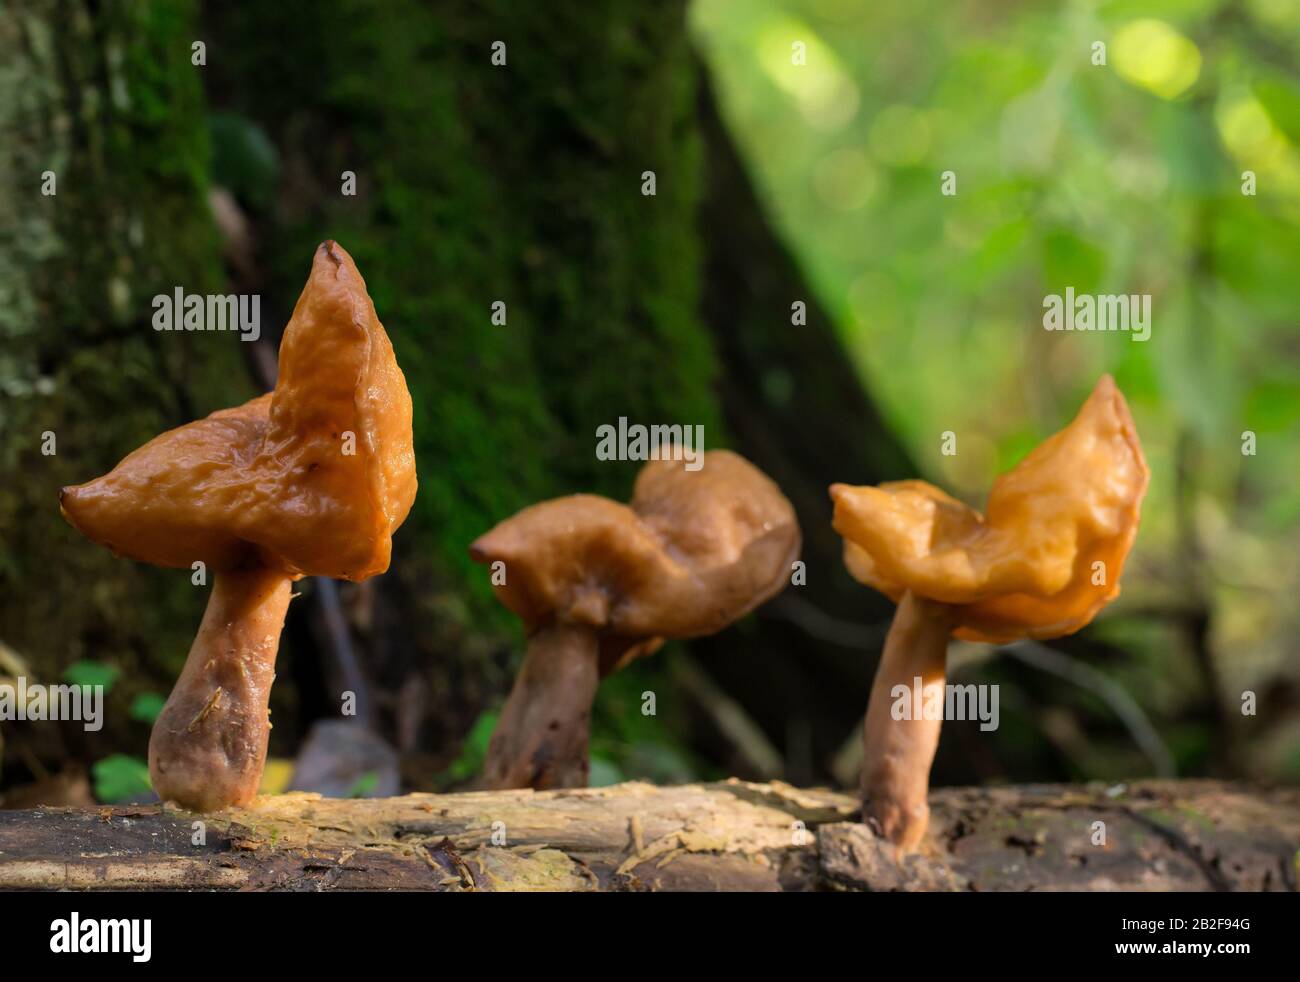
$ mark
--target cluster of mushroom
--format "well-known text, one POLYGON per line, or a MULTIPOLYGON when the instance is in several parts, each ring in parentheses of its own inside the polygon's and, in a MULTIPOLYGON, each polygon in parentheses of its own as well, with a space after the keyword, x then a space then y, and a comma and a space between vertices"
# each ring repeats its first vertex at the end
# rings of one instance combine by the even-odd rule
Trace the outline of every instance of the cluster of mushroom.
MULTIPOLYGON (((307 574, 358 581, 387 570, 393 533, 409 513, 416 493, 411 397, 359 271, 341 246, 324 242, 282 340, 275 391, 160 435, 96 480, 60 491, 61 512, 85 536, 135 560, 190 570, 200 563, 215 575, 208 607, 180 677, 154 727, 149 748, 150 775, 159 797, 202 812, 249 803, 257 793, 267 752, 270 689, 292 582, 307 574)), ((868 703, 862 784, 864 818, 904 852, 919 846, 928 820, 927 787, 941 722, 921 714, 894 720, 890 711, 896 687, 943 685, 949 636, 992 642, 1061 636, 1081 629, 1115 596, 1149 476, 1128 407, 1110 377, 1103 377, 1075 420, 993 484, 985 516, 917 479, 867 487, 831 486, 835 528, 845 539, 844 560, 851 574, 898 603, 868 703)), ((629 505, 585 493, 542 502, 506 519, 469 546, 472 559, 490 566, 497 598, 524 622, 527 652, 489 747, 482 783, 491 788, 568 788, 587 784, 589 718, 599 680, 670 640, 718 632, 778 593, 788 581, 802 541, 793 507, 769 478, 735 453, 715 449, 692 471, 665 454, 641 468, 629 505)))
MULTIPOLYGON (((949 637, 994 643, 1059 637, 1082 629, 1119 593, 1119 578, 1134 538, 1149 474, 1130 413, 1113 379, 1104 375, 1074 420, 994 482, 984 516, 922 480, 907 480, 870 487, 831 486, 835 529, 845 538, 844 563, 854 577, 898 603, 867 707, 861 789, 864 819, 904 853, 917 849, 926 831, 928 779, 942 720, 922 711, 894 718, 897 690, 929 692, 944 685, 949 637)), ((490 788, 585 786, 588 716, 599 678, 657 647, 662 639, 713 634, 781 589, 801 539, 791 505, 767 478, 734 454, 714 450, 698 476, 660 460, 643 468, 629 508, 599 497, 576 495, 533 506, 506 520, 471 546, 471 557, 506 571, 496 588, 499 599, 523 620, 529 638, 527 655, 489 747, 484 779, 490 788)))

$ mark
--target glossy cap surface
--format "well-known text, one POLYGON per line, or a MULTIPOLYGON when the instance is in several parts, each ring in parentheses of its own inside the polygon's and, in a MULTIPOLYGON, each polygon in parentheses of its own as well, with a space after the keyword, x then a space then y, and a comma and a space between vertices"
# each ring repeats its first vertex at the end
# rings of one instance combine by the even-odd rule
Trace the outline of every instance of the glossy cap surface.
POLYGON ((308 282, 298 301, 280 347, 278 381, 274 392, 162 434, 124 458, 107 476, 60 492, 62 514, 85 535, 126 557, 163 566, 187 568, 200 560, 216 571, 255 564, 289 573, 360 580, 388 569, 392 534, 409 513, 416 491, 411 399, 390 343, 352 259, 337 243, 325 242, 317 250, 308 282))
POLYGON ((714 634, 774 595, 787 583, 802 540, 793 508, 773 482, 745 459, 727 450, 706 452, 701 469, 687 472, 681 461, 665 459, 648 462, 638 475, 630 506, 594 495, 572 495, 531 506, 499 524, 471 545, 471 558, 486 564, 504 562, 505 583, 495 587, 499 600, 523 620, 528 631, 554 620, 585 625, 601 633, 607 656, 658 638, 682 638, 714 634))
POLYGON ((845 563, 853 577, 898 601, 905 591, 951 606, 960 639, 1003 643, 1022 638, 1053 638, 1078 631, 1118 594, 1120 575, 1136 533, 1149 474, 1127 404, 1110 376, 1103 376, 1073 422, 1035 448, 1015 469, 995 479, 984 516, 922 480, 892 482, 873 487, 831 486, 835 528, 845 539, 845 563))

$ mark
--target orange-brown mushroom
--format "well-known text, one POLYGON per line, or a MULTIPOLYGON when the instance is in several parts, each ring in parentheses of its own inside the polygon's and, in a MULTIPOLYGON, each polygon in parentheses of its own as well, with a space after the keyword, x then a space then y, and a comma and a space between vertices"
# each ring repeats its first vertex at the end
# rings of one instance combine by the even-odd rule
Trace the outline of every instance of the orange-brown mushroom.
POLYGON ((1149 474, 1128 406, 1110 376, 1103 376, 1073 422, 1032 451, 1015 469, 995 479, 984 516, 923 481, 907 480, 870 487, 831 486, 835 529, 845 538, 845 564, 854 577, 899 603, 873 684, 864 729, 865 754, 862 773, 863 815, 904 852, 916 849, 928 824, 928 779, 942 722, 915 711, 898 720, 890 715, 894 702, 919 688, 928 702, 945 681, 948 636, 1000 644, 1023 638, 1052 639, 1082 629, 1117 595, 1124 562, 1135 537, 1149 474))
POLYGON ((273 392, 167 432, 127 456, 107 476, 60 492, 61 513, 83 534, 121 556, 162 566, 191 569, 199 562, 215 574, 209 604, 183 670, 154 727, 148 751, 151 779, 160 797, 203 812, 249 802, 257 792, 265 760, 269 728, 268 699, 292 581, 308 574, 358 581, 387 570, 392 534, 409 513, 416 491, 410 395, 388 339, 351 257, 335 242, 321 244, 280 346, 278 382, 273 392))
POLYGON ((720 450, 705 453, 701 470, 691 472, 667 457, 647 463, 639 473, 630 506, 594 495, 573 495, 533 505, 499 524, 470 545, 471 558, 491 566, 497 598, 523 621, 528 639, 526 656, 489 746, 483 781, 490 788, 534 787, 538 789, 586 786, 588 774, 588 724, 599 679, 635 658, 653 652, 665 638, 686 638, 714 634, 776 594, 786 584, 801 541, 793 509, 774 483, 739 455, 720 450))

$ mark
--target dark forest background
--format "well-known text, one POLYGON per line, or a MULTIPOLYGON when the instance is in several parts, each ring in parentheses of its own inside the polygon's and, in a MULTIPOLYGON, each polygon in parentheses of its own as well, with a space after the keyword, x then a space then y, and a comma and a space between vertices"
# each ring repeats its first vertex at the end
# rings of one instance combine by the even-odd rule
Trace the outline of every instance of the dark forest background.
POLYGON ((798 508, 808 581, 715 638, 670 646, 602 684, 593 725, 593 781, 779 777, 797 784, 854 782, 857 730, 891 606, 844 572, 825 487, 924 475, 977 504, 991 477, 1068 419, 1101 371, 1112 370, 1131 401, 1155 476, 1122 599, 1092 628, 1043 650, 954 646, 955 678, 1002 685, 1001 728, 947 727, 934 784, 1191 775, 1300 779, 1300 658, 1297 653, 1300 278, 1300 94, 1294 9, 1280 3, 1106 3, 1084 18, 1045 4, 887 4, 806 0, 515 3, 504 0, 235 3, 2 0, 0 33, 0 675, 109 685, 105 729, 0 723, 0 790, 5 806, 146 796, 148 729, 184 659, 207 597, 185 574, 118 561, 60 520, 57 488, 96 477, 149 437, 256 393, 320 239, 337 238, 360 267, 413 392, 420 493, 385 576, 359 585, 303 581, 281 646, 267 789, 286 788, 294 769, 331 772, 313 785, 348 795, 463 786, 473 779, 523 645, 520 632, 465 551, 471 539, 527 503, 582 490, 627 499, 638 464, 597 461, 595 428, 618 419, 705 425, 706 446, 735 448, 772 476, 798 508), (1158 315, 1151 343, 1106 336, 1049 337, 1039 327, 1041 297, 1068 284, 1098 292, 1153 292, 1158 315), (155 334, 149 300, 180 285, 190 292, 261 293, 265 340, 250 346, 230 334, 155 334), (362 716, 333 728, 344 688, 362 693, 362 716), (946 460, 938 448, 947 429, 973 449, 946 460), (939 195, 939 173, 952 167, 961 181, 956 199, 939 195), (1090 63, 1092 39, 1110 39, 1108 65, 1090 63), (1258 196, 1240 193, 1244 169, 1259 173, 1258 196), (1240 452, 1245 430, 1259 434, 1256 457, 1240 452), (57 195, 40 195, 43 171, 57 174, 57 195), (640 714, 644 691, 657 693, 657 716, 640 714), (1244 691, 1257 693, 1257 715, 1241 714, 1244 691), (642 195, 642 172, 655 171, 656 195, 642 195), (491 323, 493 302, 507 303, 507 324, 491 323))

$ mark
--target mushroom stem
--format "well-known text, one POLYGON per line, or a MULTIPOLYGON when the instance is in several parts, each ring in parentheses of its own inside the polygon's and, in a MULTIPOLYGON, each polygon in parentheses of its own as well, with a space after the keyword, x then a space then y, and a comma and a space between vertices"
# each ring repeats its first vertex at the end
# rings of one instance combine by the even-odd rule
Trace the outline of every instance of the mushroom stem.
POLYGON ((260 567, 216 574, 207 608, 183 669, 153 729, 149 747, 149 768, 153 786, 159 797, 195 811, 206 812, 249 803, 257 794, 265 762, 270 725, 268 704, 278 646, 291 593, 291 576, 260 567))
POLYGON ((939 707, 945 682, 946 655, 951 625, 944 606, 907 591, 901 599, 887 637, 872 688, 864 728, 864 756, 861 783, 864 821, 875 822, 883 835, 897 846, 901 855, 914 851, 924 836, 929 816, 927 799, 929 773, 938 744, 942 720, 942 711, 927 719, 923 708, 933 699, 932 687, 939 686, 939 707), (905 706, 902 718, 895 718, 893 706, 905 706))
POLYGON ((533 788, 538 790, 587 786, 589 769, 588 738, 590 712, 600 678, 597 637, 592 628, 556 622, 535 632, 529 639, 525 658, 490 742, 483 774, 483 786, 489 789, 533 788))

